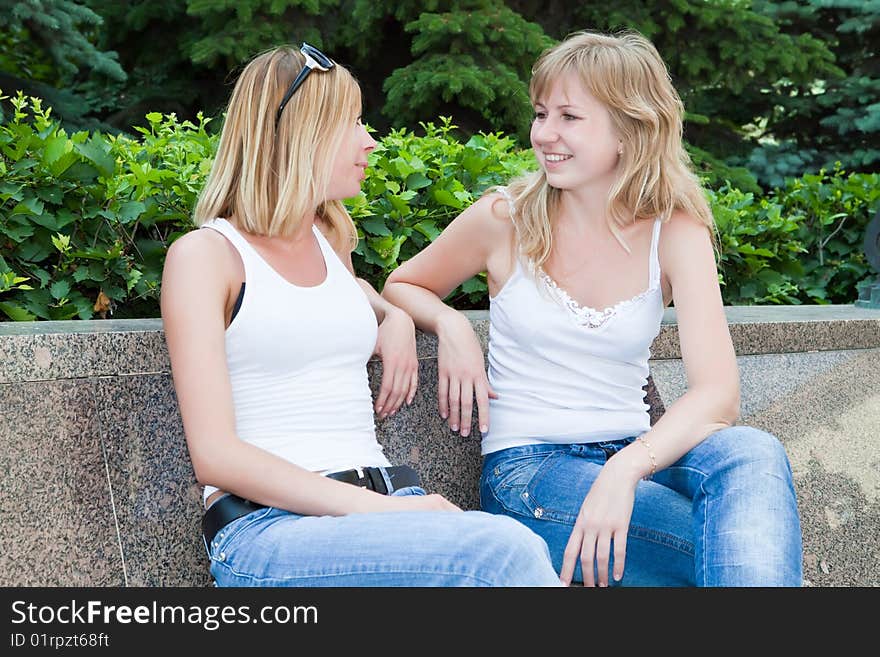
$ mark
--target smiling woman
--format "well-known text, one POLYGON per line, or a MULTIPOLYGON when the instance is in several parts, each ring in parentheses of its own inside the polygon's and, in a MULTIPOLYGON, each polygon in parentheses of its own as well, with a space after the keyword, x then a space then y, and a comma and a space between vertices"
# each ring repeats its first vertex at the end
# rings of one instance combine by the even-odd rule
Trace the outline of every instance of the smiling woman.
POLYGON ((421 329, 438 334, 439 407, 451 430, 468 435, 475 399, 484 455, 480 493, 482 509, 515 518, 545 538, 562 581, 606 585, 792 586, 801 584, 801 535, 791 469, 781 444, 773 435, 734 424, 739 414, 739 374, 721 300, 713 246, 713 218, 682 145, 682 105, 654 45, 636 32, 609 35, 583 31, 542 54, 534 68, 529 90, 535 113, 530 139, 540 168, 486 194, 452 222, 437 240, 390 275, 382 295, 408 311, 421 329), (652 426, 644 399, 651 345, 658 334, 665 306, 674 301, 689 390, 652 426), (468 319, 440 301, 465 279, 485 270, 490 293, 489 370, 468 319))
POLYGON ((369 154, 377 145, 360 121, 361 92, 352 74, 309 45, 300 49, 276 48, 255 58, 245 67, 233 91, 214 164, 195 210, 196 229, 179 238, 169 249, 163 273, 161 309, 172 372, 189 453, 197 479, 204 485, 204 540, 215 582, 222 586, 559 586, 544 541, 518 522, 478 511, 464 512, 439 494, 426 494, 414 469, 389 462, 375 436, 374 412, 385 418, 413 399, 418 381, 413 321, 352 273, 351 253, 358 237, 342 201, 359 193, 369 154), (378 397, 373 403, 365 364, 374 353, 381 357, 384 371, 378 397))

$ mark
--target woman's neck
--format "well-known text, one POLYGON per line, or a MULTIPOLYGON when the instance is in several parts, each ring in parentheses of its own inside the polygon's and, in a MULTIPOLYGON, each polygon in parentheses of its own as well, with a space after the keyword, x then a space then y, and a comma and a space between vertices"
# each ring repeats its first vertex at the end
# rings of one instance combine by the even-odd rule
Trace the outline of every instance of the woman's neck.
POLYGON ((246 234, 251 241, 259 242, 272 241, 277 241, 287 243, 293 246, 306 240, 310 240, 312 236, 312 229, 314 225, 319 225, 320 220, 316 214, 314 214, 300 220, 292 231, 288 234, 271 236, 269 235, 251 232, 242 226, 241 223, 233 219, 231 222, 242 232, 246 234))
POLYGON ((605 183, 586 186, 575 189, 562 191, 559 211, 561 220, 594 233, 608 231, 608 221, 607 202, 611 185, 610 181, 605 183))

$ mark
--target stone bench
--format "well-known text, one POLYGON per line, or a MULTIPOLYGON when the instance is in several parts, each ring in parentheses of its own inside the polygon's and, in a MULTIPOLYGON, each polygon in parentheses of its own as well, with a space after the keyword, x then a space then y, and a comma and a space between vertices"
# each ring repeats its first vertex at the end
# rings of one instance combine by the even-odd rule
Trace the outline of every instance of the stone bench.
MULTIPOLYGON (((187 455, 160 319, 22 323, 0 323, 0 586, 205 586, 211 583, 200 537, 201 496, 187 455)), ((742 375, 742 422, 773 432, 783 441, 793 466, 803 524, 805 583, 817 586, 880 586, 880 507, 880 311, 846 306, 818 307, 732 307, 726 309, 742 375)), ((419 334, 420 388, 414 404, 376 426, 390 460, 418 467, 429 490, 440 492, 464 508, 476 508, 480 462, 478 432, 465 439, 447 431, 436 410, 436 340, 419 334)), ((655 417, 684 391, 685 377, 680 359, 674 311, 668 310, 652 351, 651 369, 654 388, 648 396, 655 417)), ((486 312, 470 312, 470 316, 485 345, 488 326, 486 312)), ((374 362, 368 367, 374 391, 378 388, 380 365, 374 362)))

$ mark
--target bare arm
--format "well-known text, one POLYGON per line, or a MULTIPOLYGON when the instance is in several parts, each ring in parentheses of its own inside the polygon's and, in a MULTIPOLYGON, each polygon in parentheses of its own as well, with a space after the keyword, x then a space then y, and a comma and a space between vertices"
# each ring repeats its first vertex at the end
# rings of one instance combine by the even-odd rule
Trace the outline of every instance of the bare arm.
POLYGON ((191 460, 198 480, 259 503, 309 515, 342 515, 348 513, 412 508, 398 498, 380 495, 369 490, 338 482, 308 471, 242 440, 236 435, 231 387, 225 356, 225 324, 224 311, 229 289, 228 273, 231 269, 229 251, 220 235, 208 230, 196 230, 177 240, 168 251, 163 272, 161 307, 173 378, 191 460))
MULTIPOLYGON (((663 268, 673 292, 682 358, 688 382, 687 392, 667 408, 665 413, 644 437, 653 449, 658 470, 673 463, 713 432, 732 425, 739 416, 740 392, 737 362, 723 307, 715 262, 708 231, 687 217, 677 217, 664 227, 660 246, 663 268)), ((651 463, 644 445, 633 444, 620 452, 621 462, 628 461, 635 480, 651 471, 651 463)))
POLYGON ((383 290, 383 296, 407 311, 413 318, 417 327, 440 336, 448 323, 459 321, 450 317, 460 314, 442 301, 452 290, 475 274, 489 270, 489 263, 500 238, 509 242, 511 229, 506 218, 502 221, 497 218, 492 207, 498 196, 491 195, 478 200, 453 220, 440 236, 414 257, 403 263, 389 275, 383 290))
POLYGON ((660 247, 661 268, 671 286, 677 315, 682 356, 688 381, 688 391, 667 409, 664 415, 642 438, 625 447, 605 464, 585 498, 564 554, 560 577, 566 583, 571 581, 577 558, 581 560, 585 586, 594 585, 593 566, 595 558, 600 586, 606 585, 611 545, 614 552, 614 579, 623 577, 628 529, 638 480, 652 472, 655 461, 657 470, 668 467, 713 432, 731 425, 739 414, 739 379, 735 355, 724 314, 710 237, 707 229, 686 216, 676 216, 662 229, 660 247))
POLYGON ((438 340, 438 404, 441 416, 446 419, 451 430, 467 436, 470 431, 473 401, 476 397, 480 430, 487 431, 489 426, 488 399, 495 396, 489 385, 485 370, 482 350, 468 318, 441 301, 457 286, 477 273, 486 271, 490 280, 490 292, 510 275, 513 232, 505 203, 499 203, 499 195, 489 195, 477 201, 454 220, 435 241, 418 254, 392 272, 385 285, 382 295, 408 312, 421 330, 437 334, 438 340))
POLYGON ((411 405, 418 386, 418 364, 413 320, 407 313, 384 298, 375 290, 369 282, 356 276, 351 258, 351 252, 346 249, 341 252, 337 249, 337 254, 364 292, 376 316, 379 328, 374 354, 381 358, 383 367, 380 389, 374 402, 374 411, 383 419, 396 413, 404 402, 411 405))

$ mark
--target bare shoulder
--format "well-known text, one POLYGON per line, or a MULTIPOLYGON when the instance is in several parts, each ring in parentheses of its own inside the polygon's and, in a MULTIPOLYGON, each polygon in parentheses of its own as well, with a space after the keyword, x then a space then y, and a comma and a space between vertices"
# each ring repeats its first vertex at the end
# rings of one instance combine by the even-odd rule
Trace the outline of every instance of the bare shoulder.
POLYGON ((477 236, 482 241, 489 244, 495 245, 508 243, 514 237, 515 229, 512 218, 512 209, 508 200, 499 192, 492 192, 481 197, 459 216, 458 221, 467 224, 469 228, 478 232, 477 236))
POLYGON ((204 295, 225 297, 233 283, 232 279, 241 268, 240 263, 236 262, 234 248, 222 234, 212 229, 194 229, 175 240, 169 248, 165 258, 162 277, 162 295, 163 303, 171 294, 175 296, 204 295))
POLYGON ((176 239, 168 249, 168 257, 215 257, 220 256, 228 249, 225 245, 226 238, 217 231, 208 229, 193 229, 176 239))
POLYGON ((710 227, 692 215, 683 211, 674 211, 671 216, 670 219, 663 224, 661 232, 661 244, 665 235, 668 243, 675 243, 681 241, 707 241, 711 243, 711 238, 710 227))
POLYGON ((194 229, 175 240, 169 248, 166 255, 165 262, 166 269, 170 266, 201 269, 207 268, 211 270, 218 269, 226 269, 231 261, 232 247, 224 236, 215 230, 205 229, 194 229))
POLYGON ((695 217, 683 211, 676 211, 662 226, 658 248, 660 253, 660 257, 664 264, 671 264, 696 252, 703 253, 712 253, 712 241, 711 228, 695 217))
POLYGON ((477 201, 477 203, 482 202, 486 204, 489 213, 493 222, 502 224, 504 228, 513 228, 513 208, 510 199, 500 192, 492 192, 487 194, 477 201))

